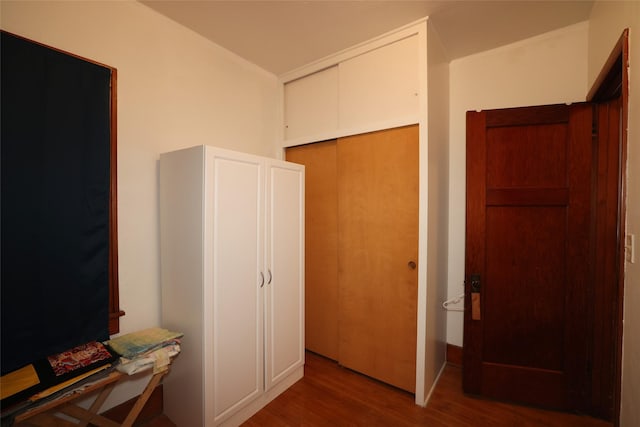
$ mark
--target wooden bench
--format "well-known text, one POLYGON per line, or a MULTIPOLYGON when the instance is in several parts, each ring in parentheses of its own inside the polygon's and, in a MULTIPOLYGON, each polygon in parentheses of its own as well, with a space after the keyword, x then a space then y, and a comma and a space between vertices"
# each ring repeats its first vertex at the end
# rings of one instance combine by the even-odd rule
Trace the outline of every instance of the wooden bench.
POLYGON ((117 371, 113 371, 106 376, 77 389, 62 397, 35 406, 15 416, 15 426, 61 427, 72 426, 86 426, 90 424, 102 427, 114 427, 118 426, 131 427, 140 413, 155 388, 169 371, 168 366, 165 370, 152 375, 142 394, 138 398, 121 425, 97 413, 111 392, 120 380, 129 376, 117 371), (96 398, 88 409, 78 406, 74 402, 98 390, 96 398), (61 418, 58 414, 63 414, 78 421, 74 422, 61 418))

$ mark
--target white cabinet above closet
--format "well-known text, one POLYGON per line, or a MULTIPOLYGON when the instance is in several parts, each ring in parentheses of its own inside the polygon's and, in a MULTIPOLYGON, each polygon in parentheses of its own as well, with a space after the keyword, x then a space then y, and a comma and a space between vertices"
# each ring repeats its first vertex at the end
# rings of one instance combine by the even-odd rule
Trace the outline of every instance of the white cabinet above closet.
POLYGON ((285 139, 292 139, 334 131, 338 130, 338 67, 334 66, 293 81, 286 84, 284 89, 285 123, 285 139))
POLYGON ((417 122, 419 104, 418 99, 418 37, 414 35, 347 60, 339 64, 339 123, 341 129, 355 129, 371 124, 386 122, 393 120, 407 120, 417 122))
POLYGON ((329 62, 327 67, 283 82, 284 139, 288 145, 323 140, 353 134, 417 123, 419 119, 420 103, 420 36, 408 33, 354 50, 332 59, 335 63, 329 62))

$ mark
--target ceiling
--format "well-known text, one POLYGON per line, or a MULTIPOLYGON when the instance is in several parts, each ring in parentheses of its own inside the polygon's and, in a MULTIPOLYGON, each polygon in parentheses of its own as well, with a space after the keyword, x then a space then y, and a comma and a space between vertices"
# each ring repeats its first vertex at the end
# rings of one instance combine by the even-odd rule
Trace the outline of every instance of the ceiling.
POLYGON ((500 1, 466 0, 431 1, 377 0, 343 1, 319 0, 258 1, 182 0, 139 0, 144 4, 266 70, 279 75, 427 16, 439 35, 449 58, 453 59, 507 44, 589 19, 594 0, 504 0, 500 1))

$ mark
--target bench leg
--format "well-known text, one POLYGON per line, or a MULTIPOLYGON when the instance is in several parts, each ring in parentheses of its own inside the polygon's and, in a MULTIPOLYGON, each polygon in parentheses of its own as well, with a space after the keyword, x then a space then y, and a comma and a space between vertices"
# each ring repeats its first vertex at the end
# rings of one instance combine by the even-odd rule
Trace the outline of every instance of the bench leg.
POLYGON ((168 374, 168 369, 153 375, 146 387, 144 391, 137 400, 129 413, 122 424, 122 427, 131 427, 146 403, 155 388, 160 382, 164 375, 168 374))

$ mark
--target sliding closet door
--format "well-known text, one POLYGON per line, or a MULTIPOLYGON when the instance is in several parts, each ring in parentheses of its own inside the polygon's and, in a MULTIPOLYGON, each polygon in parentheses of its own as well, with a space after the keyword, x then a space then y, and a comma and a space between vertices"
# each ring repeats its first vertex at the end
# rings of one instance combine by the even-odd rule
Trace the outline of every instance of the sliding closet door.
POLYGON ((415 385, 416 324, 418 229, 418 126, 410 126, 289 148, 286 153, 286 160, 306 165, 306 348, 337 361, 342 365, 413 393, 415 385))
POLYGON ((338 231, 337 208, 336 140, 288 148, 286 152, 286 160, 305 165, 306 216, 305 231, 305 344, 307 349, 335 360, 338 360, 338 280, 337 235, 338 231))
POLYGON ((347 137, 339 139, 337 145, 338 207, 339 354, 338 359, 342 365, 408 391, 415 392, 417 271, 418 239, 418 125, 347 137))

